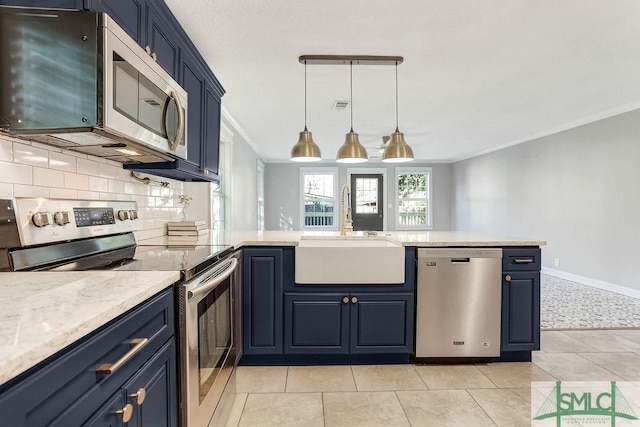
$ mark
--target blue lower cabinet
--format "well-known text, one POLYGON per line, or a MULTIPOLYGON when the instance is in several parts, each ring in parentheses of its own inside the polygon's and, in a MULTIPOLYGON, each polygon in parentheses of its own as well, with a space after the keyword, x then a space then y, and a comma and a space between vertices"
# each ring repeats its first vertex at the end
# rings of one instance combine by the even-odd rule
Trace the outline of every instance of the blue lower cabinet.
POLYGON ((285 325, 285 345, 284 352, 290 354, 345 354, 349 352, 349 305, 343 302, 343 298, 349 298, 343 294, 313 294, 309 295, 285 295, 284 319, 285 325))
POLYGON ((285 324, 285 354, 314 354, 319 355, 346 354, 412 353, 413 349, 413 294, 349 294, 345 293, 327 294, 314 294, 285 294, 284 320, 285 324))
POLYGON ((133 407, 125 408, 126 407, 124 396, 120 391, 111 397, 93 416, 82 425, 86 427, 120 427, 125 425, 122 418, 125 414, 125 410, 133 412, 133 407), (122 415, 120 415, 119 411, 122 411, 122 415))
POLYGON ((405 294, 355 294, 351 297, 350 306, 350 326, 351 334, 350 349, 351 353, 413 353, 414 296, 405 294))
POLYGON ((540 349, 540 273, 536 270, 526 272, 504 272, 502 282, 502 352, 517 351, 531 351, 540 349))
POLYGON ((285 248, 245 248, 243 253, 243 348, 245 354, 282 354, 283 334, 283 264, 285 248))

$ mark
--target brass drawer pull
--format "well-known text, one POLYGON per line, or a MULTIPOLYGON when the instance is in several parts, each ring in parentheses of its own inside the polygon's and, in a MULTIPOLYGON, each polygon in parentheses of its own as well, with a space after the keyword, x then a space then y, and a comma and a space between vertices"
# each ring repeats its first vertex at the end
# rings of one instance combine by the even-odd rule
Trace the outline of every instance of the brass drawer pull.
POLYGON ((137 392, 130 395, 129 394, 130 399, 131 397, 137 405, 142 405, 145 400, 146 396, 146 391, 144 388, 140 388, 137 392))
POLYGON ((96 373, 99 374, 106 375, 110 374, 114 372, 118 369, 138 352, 148 343, 148 338, 136 338, 131 340, 130 344, 132 348, 127 352, 119 359, 113 364, 106 363, 97 368, 96 373))
POLYGON ((531 258, 515 258, 514 260, 513 258, 513 263, 520 264, 529 264, 534 263, 534 260, 531 258))
POLYGON ((126 404, 123 409, 116 411, 116 414, 119 415, 123 422, 126 423, 132 418, 133 410, 133 406, 130 404, 126 404))
POLYGON ((354 296, 354 297, 351 298, 351 302, 354 304, 356 304, 358 302, 358 298, 354 296))
POLYGON ((346 304, 347 303, 349 302, 349 299, 346 295, 344 298, 343 296, 342 302, 346 304))
POLYGON ((513 279, 512 278, 510 275, 506 275, 505 278, 506 281, 509 282, 513 279))

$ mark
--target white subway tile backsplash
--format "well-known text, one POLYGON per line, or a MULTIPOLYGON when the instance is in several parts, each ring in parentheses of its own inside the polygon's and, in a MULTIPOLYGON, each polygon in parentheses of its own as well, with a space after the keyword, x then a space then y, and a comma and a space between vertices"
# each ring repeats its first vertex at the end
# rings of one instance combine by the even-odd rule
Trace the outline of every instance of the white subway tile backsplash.
POLYGON ((48 187, 34 186, 30 185, 16 184, 14 186, 14 197, 35 197, 50 198, 50 192, 48 187))
POLYGON ((116 194, 116 200, 124 200, 128 201, 133 200, 133 196, 132 195, 124 194, 116 194))
POLYGON ((109 191, 109 187, 108 180, 105 178, 90 176, 89 179, 89 189, 92 191, 107 192, 109 191))
POLYGON ((13 159, 13 142, 7 139, 1 138, 0 139, 0 161, 12 161, 13 159))
POLYGON ((62 153, 62 149, 57 147, 46 144, 41 143, 34 141, 26 141, 23 143, 30 145, 34 147, 43 149, 51 153, 52 152, 62 153))
POLYGON ((49 157, 49 152, 46 150, 26 144, 14 142, 13 147, 14 163, 44 167, 48 167, 49 157))
POLYGON ((115 166, 109 164, 99 163, 98 168, 98 172, 99 176, 106 178, 112 179, 116 179, 117 175, 117 170, 115 166))
POLYGON ((109 179, 108 182, 108 191, 111 193, 125 193, 124 188, 124 182, 116 180, 117 179, 109 179))
POLYGON ((96 192, 81 190, 77 191, 78 195, 78 199, 91 200, 99 200, 100 198, 100 193, 96 192))
POLYGON ((64 187, 64 175, 62 171, 38 167, 33 167, 33 185, 39 186, 52 187, 64 187))
POLYGON ((52 152, 49 155, 49 168, 70 172, 77 172, 77 157, 68 154, 52 152))
POLYGON ((89 190, 89 176, 75 173, 68 172, 64 172, 64 187, 70 189, 85 190, 89 190))
POLYGON ((97 172, 99 163, 93 160, 77 158, 77 173, 89 175, 95 175, 97 172))
POLYGON ((138 188, 137 184, 130 182, 125 182, 124 185, 124 193, 129 195, 133 195, 137 194, 138 188))
POLYGON ((27 165, 5 162, 0 162, 0 182, 31 185, 32 183, 32 167, 27 165))
POLYGON ((4 183, 0 183, 0 197, 5 198, 14 196, 13 189, 13 184, 4 183))
POLYGON ((78 196, 78 190, 59 188, 50 188, 50 198, 71 199, 76 200, 74 199, 79 199, 82 198, 78 196))
POLYGON ((119 180, 127 182, 131 182, 133 180, 131 176, 132 171, 125 169, 120 168, 116 168, 116 172, 117 174, 116 178, 119 180))

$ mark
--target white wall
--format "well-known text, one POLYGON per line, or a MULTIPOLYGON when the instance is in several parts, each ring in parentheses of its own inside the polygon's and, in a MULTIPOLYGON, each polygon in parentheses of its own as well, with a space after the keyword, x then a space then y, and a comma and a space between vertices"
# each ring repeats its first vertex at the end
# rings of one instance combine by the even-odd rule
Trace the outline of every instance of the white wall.
MULTIPOLYGON (((388 200, 384 202, 385 207, 390 203, 395 204, 395 192, 394 188, 395 174, 395 167, 380 163, 369 163, 361 165, 330 163, 308 163, 302 164, 291 162, 287 163, 269 163, 265 165, 265 230, 298 230, 300 226, 300 177, 299 173, 301 167, 339 167, 339 189, 347 180, 347 170, 362 168, 364 169, 375 168, 386 169, 386 183, 388 200)), ((424 167, 429 166, 433 168, 433 230, 451 230, 451 166, 447 164, 426 164, 412 163, 400 165, 402 167, 424 167)), ((394 209, 387 209, 387 230, 395 230, 394 209)))
POLYGON ((453 204, 452 209, 454 230, 489 232, 547 240, 548 245, 543 248, 543 266, 597 282, 640 290, 640 274, 637 266, 640 255, 640 189, 640 109, 492 153, 453 164, 452 171, 453 204), (559 259, 559 266, 554 266, 554 258, 559 259))
POLYGON ((180 207, 177 203, 177 196, 183 193, 183 182, 143 174, 139 176, 148 176, 154 181, 163 181, 168 183, 169 187, 162 187, 155 182, 149 185, 133 180, 130 171, 122 169, 122 164, 37 143, 31 143, 18 139, 0 136, 0 197, 33 197, 101 200, 134 200, 138 203, 139 216, 142 221, 143 231, 135 233, 138 239, 160 236, 166 234, 166 221, 181 219, 180 207))

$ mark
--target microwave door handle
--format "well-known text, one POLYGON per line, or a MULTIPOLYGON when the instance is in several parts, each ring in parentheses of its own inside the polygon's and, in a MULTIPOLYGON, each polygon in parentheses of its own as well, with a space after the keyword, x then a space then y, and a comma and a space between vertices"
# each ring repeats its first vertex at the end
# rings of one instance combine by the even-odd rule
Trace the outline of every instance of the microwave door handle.
POLYGON ((216 287, 231 275, 234 271, 238 263, 238 259, 234 258, 231 260, 228 268, 224 270, 224 272, 211 281, 201 285, 187 292, 187 295, 189 299, 202 294, 208 292, 216 287))
POLYGON ((182 104, 178 95, 175 91, 171 90, 169 94, 170 98, 174 100, 176 107, 178 115, 178 124, 177 128, 176 135, 173 141, 170 141, 170 149, 174 152, 177 148, 184 135, 185 127, 185 119, 184 112, 182 104))

